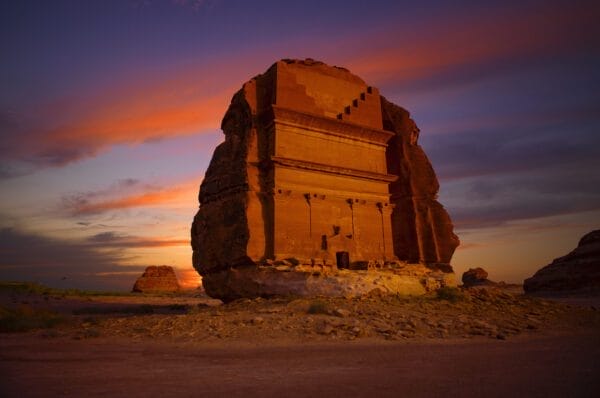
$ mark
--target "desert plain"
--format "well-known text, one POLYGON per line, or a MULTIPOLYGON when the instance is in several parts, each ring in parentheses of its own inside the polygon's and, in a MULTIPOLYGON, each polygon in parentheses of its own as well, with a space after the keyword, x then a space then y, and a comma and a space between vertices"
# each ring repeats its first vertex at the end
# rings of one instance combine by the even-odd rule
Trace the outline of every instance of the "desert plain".
POLYGON ((218 397, 330 396, 334 397, 463 396, 593 397, 600 391, 600 299, 593 297, 534 297, 522 294, 519 286, 440 289, 438 293, 417 297, 373 293, 360 298, 302 298, 242 299, 225 304, 197 290, 171 294, 104 294, 96 292, 54 290, 28 284, 3 284, 1 291, 2 319, 0 345, 1 396, 8 397, 145 396, 218 397))

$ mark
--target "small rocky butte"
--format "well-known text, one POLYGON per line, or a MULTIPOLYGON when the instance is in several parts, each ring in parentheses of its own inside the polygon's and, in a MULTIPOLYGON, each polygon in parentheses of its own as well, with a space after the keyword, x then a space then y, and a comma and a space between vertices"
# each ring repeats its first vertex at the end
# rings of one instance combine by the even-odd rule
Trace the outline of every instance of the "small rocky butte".
POLYGON ((554 259, 552 263, 540 269, 531 277, 524 281, 524 290, 528 293, 583 293, 600 294, 600 230, 595 230, 588 233, 581 238, 576 248, 565 256, 554 259))
POLYGON ((459 242, 448 213, 437 200, 439 185, 434 171, 424 151, 418 144, 419 130, 408 111, 386 100, 379 91, 345 69, 308 59, 278 61, 265 72, 246 82, 234 96, 221 124, 226 140, 216 148, 200 188, 199 198, 200 206, 191 228, 194 267, 201 274, 204 288, 210 296, 228 301, 241 297, 302 296, 359 296, 376 289, 386 292, 418 295, 455 283, 450 260, 459 242))
POLYGON ((464 287, 485 286, 495 285, 496 284, 488 279, 488 272, 480 267, 475 268, 471 268, 462 274, 462 280, 464 287))
POLYGON ((180 287, 174 269, 170 266, 149 266, 141 276, 136 280, 131 292, 146 293, 166 293, 179 291, 180 287))

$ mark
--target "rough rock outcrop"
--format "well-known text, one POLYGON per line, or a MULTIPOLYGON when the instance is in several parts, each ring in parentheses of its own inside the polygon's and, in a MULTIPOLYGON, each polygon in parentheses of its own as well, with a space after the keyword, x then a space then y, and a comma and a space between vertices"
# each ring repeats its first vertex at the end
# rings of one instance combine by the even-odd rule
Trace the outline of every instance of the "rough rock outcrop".
MULTIPOLYGON (((200 208, 194 219, 191 231, 194 267, 203 276, 203 285, 210 296, 226 299, 287 294, 298 291, 292 284, 305 284, 300 290, 309 294, 320 289, 309 288, 312 273, 321 275, 344 274, 353 270, 394 274, 394 270, 404 269, 406 263, 425 264, 428 272, 454 274, 449 263, 458 242, 448 215, 436 199, 439 186, 430 162, 417 142, 419 130, 407 111, 389 102, 379 94, 378 90, 343 68, 333 67, 309 59, 279 61, 264 73, 250 80, 234 96, 222 122, 225 141, 216 148, 199 192, 200 208), (294 265, 290 271, 277 271, 276 266, 284 260, 294 265), (239 280, 259 286, 240 290, 239 280), (289 290, 279 287, 289 283, 289 290)), ((336 278, 340 285, 358 283, 355 276, 336 278)), ((424 288, 429 277, 403 276, 417 281, 424 288)), ((326 291, 345 291, 346 287, 340 287, 326 291)))
POLYGON ((180 289, 176 275, 173 268, 170 266, 148 266, 142 276, 137 279, 133 287, 132 292, 151 293, 158 293, 175 292, 180 289))
POLYGON ((463 273, 462 278, 463 285, 466 287, 480 286, 485 285, 494 285, 495 283, 487 279, 489 274, 482 268, 478 267, 476 268, 471 268, 467 271, 463 273))
POLYGON ((455 286, 454 274, 430 269, 421 264, 396 264, 386 270, 351 270, 305 266, 270 266, 266 265, 238 267, 212 274, 210 278, 203 279, 205 290, 211 292, 212 297, 219 297, 226 300, 239 297, 280 296, 310 296, 355 297, 364 295, 375 290, 390 294, 399 293, 407 295, 421 295, 444 286, 455 286))
POLYGON ((600 293, 600 230, 594 230, 581 238, 577 247, 567 255, 556 259, 550 264, 540 269, 531 278, 524 280, 524 289, 526 293, 547 292, 561 292, 600 293))
POLYGON ((386 159, 389 173, 398 176, 398 179, 390 184, 391 201, 395 205, 392 214, 392 225, 394 237, 394 250, 399 259, 411 262, 436 263, 449 264, 453 254, 460 241, 453 231, 453 225, 447 212, 437 200, 439 184, 432 166, 424 151, 417 143, 420 130, 410 116, 409 112, 382 97, 383 128, 396 133, 389 142, 386 159))

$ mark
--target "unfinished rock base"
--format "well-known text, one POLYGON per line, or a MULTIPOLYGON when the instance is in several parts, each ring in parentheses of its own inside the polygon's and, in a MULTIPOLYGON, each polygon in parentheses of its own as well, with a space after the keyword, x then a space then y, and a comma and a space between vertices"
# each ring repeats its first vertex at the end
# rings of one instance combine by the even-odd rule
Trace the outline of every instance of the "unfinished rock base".
POLYGON ((218 297, 228 302, 240 298, 272 297, 283 296, 302 296, 355 297, 364 295, 378 289, 383 293, 407 295, 421 295, 445 286, 455 286, 454 274, 431 269, 421 264, 406 264, 387 269, 355 270, 338 269, 325 266, 249 266, 234 268, 203 276, 203 285, 207 293, 213 297, 218 297))

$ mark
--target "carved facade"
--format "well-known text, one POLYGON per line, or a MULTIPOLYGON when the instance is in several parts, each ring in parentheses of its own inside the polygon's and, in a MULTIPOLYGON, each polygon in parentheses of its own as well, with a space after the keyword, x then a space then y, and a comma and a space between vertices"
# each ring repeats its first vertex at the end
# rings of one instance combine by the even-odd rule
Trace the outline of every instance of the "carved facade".
POLYGON ((447 213, 436 200, 438 185, 432 168, 421 148, 417 145, 418 129, 406 111, 386 101, 377 90, 346 70, 310 60, 300 61, 284 60, 276 63, 265 73, 252 79, 235 95, 222 123, 225 141, 217 147, 200 190, 200 207, 192 227, 193 264, 208 285, 212 276, 236 268, 270 264, 280 259, 288 263, 361 268, 361 264, 397 261, 429 263, 448 263, 458 242, 447 213))

